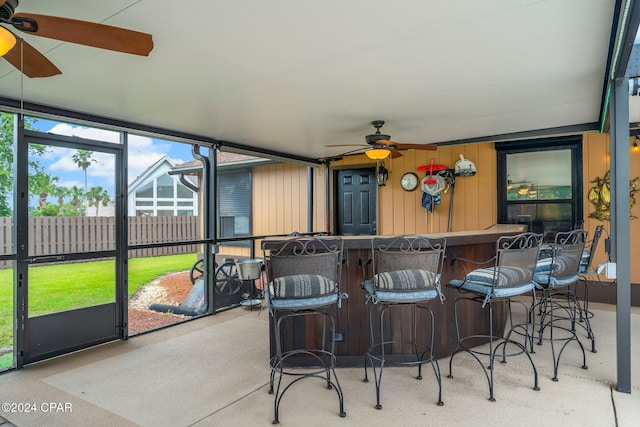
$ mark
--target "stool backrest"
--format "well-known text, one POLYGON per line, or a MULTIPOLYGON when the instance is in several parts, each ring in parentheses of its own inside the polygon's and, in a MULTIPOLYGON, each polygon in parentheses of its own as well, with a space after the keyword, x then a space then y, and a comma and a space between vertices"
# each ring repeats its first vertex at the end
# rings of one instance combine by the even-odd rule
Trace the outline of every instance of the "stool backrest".
POLYGON ((550 275, 557 280, 568 279, 577 275, 579 270, 586 239, 586 232, 583 230, 575 230, 568 232, 560 232, 556 234, 554 241, 552 260, 551 264, 553 267, 550 272, 550 275))
POLYGON ((543 241, 543 235, 530 232, 527 232, 512 236, 503 236, 498 239, 495 260, 494 279, 491 284, 495 287, 516 287, 531 282, 533 278, 540 248, 543 241))
POLYGON ((583 257, 582 265, 580 267, 580 273, 587 273, 591 267, 598 245, 600 239, 604 229, 604 225, 598 225, 596 228, 588 250, 588 257, 585 261, 583 257))
POLYGON ((403 236, 385 237, 377 237, 372 239, 372 251, 373 273, 377 274, 394 271, 409 270, 425 270, 440 275, 442 269, 446 247, 446 238, 434 238, 423 235, 401 235, 403 236))
POLYGON ((269 281, 282 277, 300 275, 317 275, 322 276, 336 283, 340 281, 343 252, 343 242, 341 237, 294 237, 278 245, 278 249, 270 249, 264 251, 265 264, 269 281))

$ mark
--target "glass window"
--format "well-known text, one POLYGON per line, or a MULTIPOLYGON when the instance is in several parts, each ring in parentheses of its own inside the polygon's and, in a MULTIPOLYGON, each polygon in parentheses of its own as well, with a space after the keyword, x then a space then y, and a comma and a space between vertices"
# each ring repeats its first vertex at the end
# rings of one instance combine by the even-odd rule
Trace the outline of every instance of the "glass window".
POLYGON ((153 182, 150 182, 145 184, 136 191, 136 196, 139 198, 153 198, 153 182))
POLYGON ((546 241, 553 241, 556 232, 570 230, 583 221, 582 192, 582 164, 581 137, 567 137, 543 140, 496 143, 498 174, 498 223, 515 223, 527 225, 527 230, 543 234, 546 241))
POLYGON ((572 198, 572 190, 571 149, 543 151, 506 154, 507 187, 507 200, 559 200, 572 198))
POLYGON ((251 174, 249 169, 242 169, 241 170, 225 171, 221 171, 219 177, 219 229, 220 237, 233 237, 246 236, 251 234, 251 212, 252 206, 251 202, 252 198, 251 189, 251 174))
POLYGON ((157 198, 174 198, 174 181, 169 175, 163 175, 157 178, 157 198))
POLYGON ((188 188, 184 185, 180 183, 177 183, 177 197, 180 198, 192 198, 193 196, 193 192, 188 188))

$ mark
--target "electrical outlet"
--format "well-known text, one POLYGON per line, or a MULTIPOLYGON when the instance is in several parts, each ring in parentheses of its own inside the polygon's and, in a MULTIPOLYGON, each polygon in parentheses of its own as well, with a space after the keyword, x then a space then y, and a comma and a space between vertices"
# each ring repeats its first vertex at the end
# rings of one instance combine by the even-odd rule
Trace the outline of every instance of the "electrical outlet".
POLYGON ((335 332, 333 336, 333 337, 332 341, 337 342, 344 342, 344 334, 341 332, 335 332))
POLYGON ((602 274, 600 273, 604 272, 606 278, 609 279, 616 279, 616 263, 610 262, 606 262, 599 264, 596 270, 597 274, 602 274))
POLYGON ((606 263, 605 273, 605 277, 608 279, 616 279, 616 263, 611 262, 607 262, 609 263, 606 263))

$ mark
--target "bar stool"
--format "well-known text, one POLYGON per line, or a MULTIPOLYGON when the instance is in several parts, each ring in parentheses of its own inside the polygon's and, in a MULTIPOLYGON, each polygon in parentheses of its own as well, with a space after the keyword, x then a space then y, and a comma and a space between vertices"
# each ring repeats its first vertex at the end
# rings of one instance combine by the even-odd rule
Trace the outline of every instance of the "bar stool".
POLYGON ((531 293, 535 286, 533 280, 538 253, 543 240, 543 235, 528 232, 512 236, 504 236, 498 239, 496 247, 496 255, 487 261, 477 261, 461 258, 454 259, 450 263, 459 262, 489 266, 484 268, 477 268, 467 273, 464 265, 465 277, 461 280, 457 279, 449 281, 448 286, 468 295, 457 298, 454 303, 454 311, 457 340, 456 347, 449 360, 449 378, 453 378, 452 367, 455 356, 462 352, 470 354, 482 368, 488 382, 490 401, 494 401, 494 364, 496 356, 500 356, 504 363, 509 356, 526 355, 533 369, 534 377, 534 390, 539 391, 537 370, 528 349, 530 341, 529 308, 522 300, 511 298, 531 293), (471 303, 480 304, 483 309, 488 308, 488 333, 480 333, 461 335, 458 312, 460 303, 471 303), (493 304, 506 302, 510 327, 506 334, 494 332, 493 304), (513 325, 512 304, 522 305, 524 312, 525 324, 513 325), (520 330, 526 340, 523 344, 511 338, 515 329, 520 330), (481 357, 488 357, 489 363, 487 367, 481 357), (488 347, 475 347, 488 342, 488 347))
POLYGON ((571 286, 576 284, 579 279, 579 270, 587 233, 583 230, 575 230, 567 232, 560 232, 555 235, 551 258, 539 260, 534 278, 536 285, 536 291, 540 293, 540 298, 531 308, 532 316, 538 315, 538 320, 533 319, 538 337, 538 345, 542 345, 543 341, 550 341, 554 366, 553 381, 558 381, 558 370, 561 357, 568 344, 575 341, 579 345, 582 355, 583 363, 582 368, 587 369, 585 352, 584 347, 576 333, 576 323, 582 310, 575 293, 571 286), (558 341, 562 343, 560 350, 556 353, 556 345, 558 341))
MULTIPOLYGON (((589 310, 589 291, 588 276, 595 275, 597 276, 597 272, 592 269, 593 259, 598 247, 599 242, 604 229, 604 225, 598 225, 595 230, 592 238, 590 242, 586 242, 590 247, 584 250, 582 256, 578 272, 579 276, 578 283, 583 284, 583 296, 579 319, 579 324, 586 330, 587 338, 591 340, 591 352, 596 353, 595 336, 591 327, 591 320, 594 316, 593 312, 589 310)), ((576 297, 578 293, 576 288, 576 297)))
POLYGON ((343 243, 340 237, 294 237, 282 243, 279 248, 266 250, 263 242, 264 258, 268 281, 268 285, 264 292, 266 302, 270 313, 275 341, 275 354, 270 360, 271 375, 269 393, 274 395, 274 417, 273 424, 279 424, 279 406, 286 391, 300 380, 307 378, 318 378, 323 380, 328 388, 336 391, 339 402, 339 416, 346 416, 344 409, 344 396, 335 371, 335 319, 329 308, 333 306, 341 307, 341 299, 348 297, 339 291, 339 282, 341 274, 343 243), (283 348, 282 336, 286 328, 284 323, 289 321, 296 322, 304 318, 305 330, 318 329, 313 327, 321 326, 321 335, 316 336, 315 344, 309 345, 310 338, 305 338, 301 348, 283 348), (285 385, 284 376, 288 376, 293 379, 285 385), (327 346, 327 337, 331 337, 329 346, 327 346), (311 327, 307 327, 307 322, 311 322, 311 327), (308 368, 295 368, 300 365, 308 368))
POLYGON ((380 393, 383 370, 386 365, 418 366, 417 379, 422 380, 422 364, 431 363, 438 385, 438 405, 443 405, 440 369, 433 350, 435 330, 434 314, 426 303, 438 297, 442 303, 444 299, 440 289, 440 278, 446 246, 446 238, 431 238, 420 235, 408 235, 385 238, 372 238, 372 256, 364 265, 373 264, 373 277, 363 282, 362 286, 366 292, 366 301, 369 305, 370 335, 370 345, 365 356, 365 375, 363 381, 368 383, 368 366, 372 367, 376 390, 376 409, 382 409, 380 393), (398 317, 392 317, 390 310, 399 309, 398 317), (410 321, 412 333, 403 333, 410 321), (373 322, 376 315, 379 323, 373 322))

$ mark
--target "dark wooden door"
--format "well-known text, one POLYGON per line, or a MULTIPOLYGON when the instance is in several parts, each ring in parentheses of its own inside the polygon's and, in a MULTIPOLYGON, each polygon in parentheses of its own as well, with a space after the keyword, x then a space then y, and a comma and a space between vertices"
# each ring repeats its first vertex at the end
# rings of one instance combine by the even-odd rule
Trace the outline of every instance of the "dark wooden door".
POLYGON ((377 235, 377 218, 376 214, 377 200, 377 188, 375 168, 366 169, 340 170, 336 172, 336 231, 337 235, 377 235))

